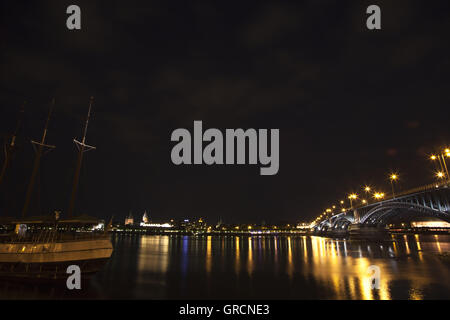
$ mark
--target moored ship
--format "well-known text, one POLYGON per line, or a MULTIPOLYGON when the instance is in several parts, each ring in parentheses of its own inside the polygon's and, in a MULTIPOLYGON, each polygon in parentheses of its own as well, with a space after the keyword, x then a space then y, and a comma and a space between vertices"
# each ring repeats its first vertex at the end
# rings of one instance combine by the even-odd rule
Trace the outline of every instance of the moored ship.
MULTIPOLYGON (((84 152, 95 148, 86 144, 86 135, 93 99, 91 99, 81 142, 74 139, 78 149, 78 159, 68 213, 68 218, 59 220, 59 211, 52 216, 36 217, 26 217, 34 182, 38 169, 43 149, 48 148, 52 149, 55 147, 45 144, 47 130, 52 108, 49 113, 42 138, 40 142, 31 141, 36 147, 36 156, 30 182, 28 186, 21 219, 3 217, 0 221, 0 225, 4 226, 6 233, 0 235, 0 278, 55 280, 68 278, 67 268, 72 265, 78 266, 84 279, 100 270, 110 257, 113 251, 113 247, 107 231, 109 225, 105 226, 105 230, 98 231, 95 227, 99 223, 98 219, 87 216, 72 217, 81 165, 84 152)), ((8 154, 5 154, 7 160, 8 154)))
POLYGON ((11 220, 8 225, 17 226, 13 233, 0 236, 0 277, 4 278, 55 279, 67 278, 66 268, 71 265, 78 265, 84 278, 91 275, 100 270, 110 257, 113 250, 109 235, 103 232, 87 231, 79 231, 97 223, 96 219, 85 217, 69 220, 58 220, 47 217, 24 220, 11 220), (32 230, 23 230, 28 227, 32 230))

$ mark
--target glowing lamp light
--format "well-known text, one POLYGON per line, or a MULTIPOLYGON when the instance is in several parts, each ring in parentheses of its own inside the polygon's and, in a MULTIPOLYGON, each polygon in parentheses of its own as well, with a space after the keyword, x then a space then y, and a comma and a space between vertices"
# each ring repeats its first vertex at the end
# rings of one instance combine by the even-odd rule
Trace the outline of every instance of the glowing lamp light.
POLYGON ((383 193, 378 193, 378 192, 374 194, 374 198, 379 199, 380 199, 384 198, 385 194, 383 193))
POLYGON ((391 174, 390 177, 390 179, 394 181, 398 179, 398 175, 396 174, 391 174))

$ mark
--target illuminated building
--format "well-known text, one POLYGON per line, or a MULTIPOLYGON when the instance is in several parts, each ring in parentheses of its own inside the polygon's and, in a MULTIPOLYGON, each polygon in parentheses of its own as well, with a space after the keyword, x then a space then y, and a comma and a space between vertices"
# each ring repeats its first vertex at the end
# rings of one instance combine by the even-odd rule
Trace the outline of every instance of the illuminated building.
POLYGON ((129 214, 125 219, 125 225, 132 225, 134 224, 134 220, 131 212, 131 210, 129 214))
POLYGON ((450 228, 450 223, 449 223, 445 221, 438 220, 434 221, 428 220, 430 221, 419 221, 411 222, 411 226, 415 228, 450 228))
POLYGON ((173 226, 173 224, 169 223, 154 223, 150 222, 150 220, 146 211, 145 211, 142 218, 142 222, 140 224, 141 227, 160 228, 172 228, 173 226))
POLYGON ((173 226, 172 224, 168 223, 149 223, 141 222, 140 226, 144 227, 161 228, 172 228, 173 226))

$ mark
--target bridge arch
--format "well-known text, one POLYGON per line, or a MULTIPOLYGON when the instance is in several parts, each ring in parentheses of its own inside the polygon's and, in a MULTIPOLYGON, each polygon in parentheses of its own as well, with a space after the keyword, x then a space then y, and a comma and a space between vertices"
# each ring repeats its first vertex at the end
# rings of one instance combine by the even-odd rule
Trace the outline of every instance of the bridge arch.
POLYGON ((391 221, 395 220, 416 218, 428 217, 437 218, 446 221, 450 223, 450 213, 429 208, 415 203, 397 202, 394 201, 381 204, 378 206, 368 211, 361 220, 361 224, 386 224, 391 221))
POLYGON ((330 227, 333 229, 339 229, 343 227, 346 228, 352 223, 354 222, 354 219, 351 217, 343 216, 334 220, 330 227))
POLYGON ((327 220, 323 220, 325 221, 322 221, 318 224, 315 226, 314 225, 314 230, 319 231, 324 231, 328 230, 331 226, 330 222, 327 220))

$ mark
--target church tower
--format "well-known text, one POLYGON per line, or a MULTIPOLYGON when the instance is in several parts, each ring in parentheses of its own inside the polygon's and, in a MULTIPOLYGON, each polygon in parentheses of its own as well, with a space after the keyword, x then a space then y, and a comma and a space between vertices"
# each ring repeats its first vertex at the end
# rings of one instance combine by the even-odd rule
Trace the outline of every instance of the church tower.
POLYGON ((149 219, 146 211, 145 211, 143 216, 142 218, 142 222, 144 223, 148 223, 149 221, 149 219))

